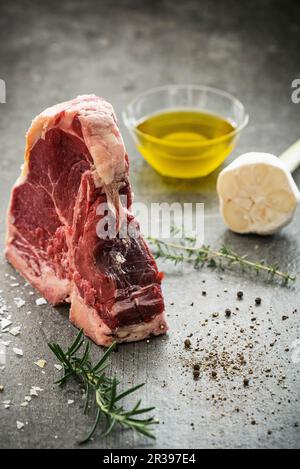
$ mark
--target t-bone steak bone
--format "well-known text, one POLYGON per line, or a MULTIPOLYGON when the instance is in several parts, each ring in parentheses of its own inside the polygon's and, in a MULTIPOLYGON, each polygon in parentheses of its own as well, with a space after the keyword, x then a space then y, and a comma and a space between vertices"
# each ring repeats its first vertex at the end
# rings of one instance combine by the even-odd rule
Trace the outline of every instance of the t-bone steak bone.
POLYGON ((114 341, 134 341, 165 333, 167 328, 164 316, 164 305, 161 289, 162 274, 158 270, 154 259, 139 231, 138 225, 131 212, 132 194, 128 178, 129 172, 128 158, 112 106, 104 100, 94 95, 85 95, 47 109, 34 119, 27 135, 23 170, 12 191, 7 224, 6 258, 51 304, 56 305, 65 302, 71 302, 70 320, 98 344, 108 346, 114 341), (114 238, 100 238, 97 234, 97 227, 105 215, 98 209, 101 203, 106 204, 117 221, 119 231, 125 221, 134 223, 137 231, 134 237, 121 237, 118 230, 114 238))

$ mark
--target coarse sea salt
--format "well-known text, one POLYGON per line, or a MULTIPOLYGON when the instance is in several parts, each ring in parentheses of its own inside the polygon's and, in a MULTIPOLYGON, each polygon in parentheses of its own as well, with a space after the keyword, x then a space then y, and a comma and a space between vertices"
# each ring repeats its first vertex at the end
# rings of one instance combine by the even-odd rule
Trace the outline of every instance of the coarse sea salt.
POLYGON ((40 368, 44 368, 44 367, 46 364, 47 363, 46 360, 42 359, 40 359, 36 362, 33 363, 38 366, 40 368))
POLYGON ((2 330, 4 330, 12 324, 12 321, 8 320, 10 319, 2 318, 1 321, 1 326, 2 330))
POLYGON ((33 396, 38 397, 38 392, 42 392, 44 390, 37 386, 32 386, 30 390, 30 396, 33 396))
POLYGON ((18 309, 24 306, 27 303, 21 298, 14 298, 14 301, 18 309))
POLYGON ((17 429, 20 430, 24 427, 24 423, 20 421, 16 421, 17 429))
POLYGON ((37 306, 46 305, 47 303, 46 299, 42 297, 37 299, 36 300, 35 302, 37 306))
POLYGON ((16 336, 20 334, 21 327, 20 326, 16 326, 16 327, 10 329, 9 332, 11 335, 16 336))
POLYGON ((23 350, 18 348, 13 348, 13 352, 18 356, 23 356, 23 350))
POLYGON ((12 341, 1 341, 1 345, 2 345, 6 347, 8 347, 11 342, 12 341))

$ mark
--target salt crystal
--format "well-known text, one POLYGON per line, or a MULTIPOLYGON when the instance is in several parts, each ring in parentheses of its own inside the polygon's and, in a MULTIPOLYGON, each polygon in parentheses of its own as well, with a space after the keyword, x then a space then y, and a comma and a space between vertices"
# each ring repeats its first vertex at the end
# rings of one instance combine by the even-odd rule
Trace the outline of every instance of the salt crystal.
POLYGON ((70 399, 67 401, 68 405, 70 405, 74 403, 74 400, 70 399))
POLYGON ((117 253, 115 257, 116 261, 121 264, 124 264, 122 263, 126 262, 126 260, 122 254, 121 253, 117 253))
POLYGON ((42 391, 44 390, 37 386, 32 386, 32 389, 35 389, 37 391, 42 391))
POLYGON ((20 404, 21 407, 25 407, 28 406, 28 402, 26 401, 20 404))
POLYGON ((35 302, 37 306, 46 305, 47 303, 46 299, 42 297, 37 299, 36 300, 35 302))
POLYGON ((23 350, 18 348, 13 348, 14 353, 19 356, 23 356, 23 350))
POLYGON ((61 371, 63 367, 62 366, 58 364, 54 364, 54 366, 57 370, 61 371))
POLYGON ((22 327, 18 326, 16 327, 15 327, 11 329, 10 329, 9 333, 14 336, 16 336, 20 334, 20 330, 21 328, 22 327))
POLYGON ((24 306, 26 303, 23 299, 19 298, 14 298, 14 301, 18 309, 24 306))
POLYGON ((12 321, 9 320, 5 318, 4 317, 1 321, 1 327, 3 331, 5 329, 12 324, 12 321))
POLYGON ((33 399, 29 396, 25 396, 24 400, 25 398, 25 401, 29 402, 33 399))
POLYGON ((41 392, 44 390, 42 389, 41 388, 36 386, 32 386, 30 390, 30 396, 34 396, 38 397, 38 391, 41 392))
POLYGON ((19 430, 23 428, 24 427, 24 423, 20 421, 16 421, 17 429, 19 430))
POLYGON ((6 346, 4 347, 8 347, 10 343, 10 341, 1 341, 1 345, 6 346))
POLYGON ((21 285, 18 283, 13 283, 9 285, 11 286, 9 287, 17 287, 21 285))
POLYGON ((38 361, 34 363, 36 365, 40 368, 44 368, 44 367, 46 364, 47 363, 46 360, 42 359, 39 359, 38 361))

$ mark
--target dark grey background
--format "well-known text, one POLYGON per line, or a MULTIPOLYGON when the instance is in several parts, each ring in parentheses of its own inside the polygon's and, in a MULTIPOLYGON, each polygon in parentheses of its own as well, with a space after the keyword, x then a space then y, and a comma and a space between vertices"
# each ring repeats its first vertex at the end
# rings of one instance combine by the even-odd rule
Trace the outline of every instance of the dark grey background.
MULTIPOLYGON (((105 1, 97 0, 51 2, 2 0, 0 6, 0 77, 7 83, 7 104, 0 104, 0 247, 2 252, 5 229, 5 214, 10 188, 18 174, 24 151, 24 135, 33 117, 47 106, 83 93, 97 93, 111 101, 119 117, 126 103, 137 93, 155 85, 171 83, 191 83, 212 85, 233 93, 244 102, 250 114, 250 122, 233 156, 246 151, 261 150, 278 154, 300 137, 300 105, 291 103, 291 81, 300 76, 300 53, 299 2, 251 1, 246 2, 226 1, 105 1)), ((299 336, 299 312, 292 312, 299 306, 299 280, 290 289, 252 278, 238 271, 220 274, 206 270, 199 272, 186 268, 162 265, 166 275, 164 289, 170 332, 169 337, 119 347, 119 351, 113 358, 112 369, 127 383, 147 382, 141 395, 147 405, 156 405, 161 423, 157 429, 157 439, 153 446, 159 448, 300 447, 299 375, 300 363, 292 359, 292 344, 299 336), (242 350, 247 360, 247 366, 225 378, 220 369, 218 381, 211 379, 207 370, 202 370, 199 382, 193 382, 190 359, 204 363, 209 351, 227 351, 232 360, 242 350), (183 341, 191 332, 193 345, 198 337, 204 351, 184 351, 183 341), (263 297, 262 307, 251 310, 255 296, 263 297), (224 307, 231 307, 235 314, 229 321, 224 318, 224 307), (237 305, 236 292, 239 288, 245 292, 245 300, 237 305), (243 388, 243 376, 251 377, 249 388, 243 388), (220 320, 212 320, 212 312, 220 312, 220 320), (216 402, 211 396, 219 393, 222 400, 216 402), (203 288, 208 292, 206 298, 201 295, 203 288), (282 322, 282 315, 290 318, 282 322), (206 318, 207 326, 201 327, 206 318)), ((77 333, 68 323, 66 308, 57 310, 49 306, 37 307, 23 280, 18 277, 21 287, 11 287, 13 271, 0 257, 0 296, 10 307, 14 325, 22 325, 20 337, 3 334, 0 340, 10 340, 6 368, 0 372, 0 382, 6 389, 0 396, 0 447, 37 448, 76 447, 76 440, 90 422, 83 417, 81 399, 72 386, 63 391, 52 385, 57 372, 52 365, 56 362, 47 347, 47 341, 56 340, 66 346, 77 333), (45 390, 25 408, 19 406, 33 384, 45 390), (39 357, 47 360, 44 374, 33 364, 39 357), (27 305, 17 310, 13 297, 23 297, 27 305), (24 358, 17 358, 11 349, 15 346, 23 347, 24 358), (22 431, 16 431, 16 419, 27 423, 22 431), (4 409, 3 400, 12 400, 10 409, 4 409), (68 406, 67 399, 75 399, 75 404, 68 406)), ((136 197, 148 203, 155 201, 206 202, 206 241, 216 246, 225 242, 242 253, 277 262, 284 268, 299 272, 299 212, 292 224, 280 234, 271 238, 240 237, 226 231, 219 217, 215 189, 216 173, 207 179, 184 183, 160 178, 139 156, 121 122, 120 123, 131 160, 131 178, 136 197)), ((88 447, 125 448, 153 445, 135 437, 129 432, 117 432, 105 441, 98 435, 88 447)), ((96 356, 103 352, 94 345, 93 352, 96 356)), ((294 175, 300 185, 300 172, 294 175)))

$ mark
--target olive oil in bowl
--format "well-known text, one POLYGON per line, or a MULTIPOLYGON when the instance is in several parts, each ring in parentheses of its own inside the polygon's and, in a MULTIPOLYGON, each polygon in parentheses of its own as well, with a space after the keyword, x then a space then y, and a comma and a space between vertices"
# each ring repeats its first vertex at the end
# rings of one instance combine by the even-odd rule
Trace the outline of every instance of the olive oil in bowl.
POLYGON ((193 178, 205 176, 213 171, 222 163, 232 150, 235 144, 236 138, 235 126, 230 122, 222 117, 217 115, 196 110, 184 110, 176 109, 151 115, 138 123, 135 129, 135 134, 139 151, 149 163, 162 175, 183 178, 193 178))

